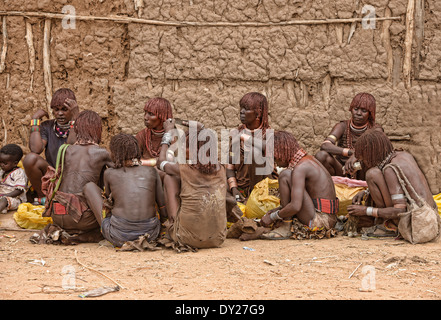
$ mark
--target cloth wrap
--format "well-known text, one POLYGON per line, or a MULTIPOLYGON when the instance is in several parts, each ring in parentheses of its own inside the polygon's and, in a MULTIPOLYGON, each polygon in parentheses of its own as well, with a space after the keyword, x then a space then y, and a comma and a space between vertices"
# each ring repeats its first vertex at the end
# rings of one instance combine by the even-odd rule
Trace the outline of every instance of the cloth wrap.
POLYGON ((113 215, 102 220, 101 231, 104 237, 116 247, 121 247, 126 242, 135 240, 139 237, 149 233, 149 241, 156 240, 160 232, 161 224, 159 220, 156 216, 145 220, 137 221, 133 221, 113 215))

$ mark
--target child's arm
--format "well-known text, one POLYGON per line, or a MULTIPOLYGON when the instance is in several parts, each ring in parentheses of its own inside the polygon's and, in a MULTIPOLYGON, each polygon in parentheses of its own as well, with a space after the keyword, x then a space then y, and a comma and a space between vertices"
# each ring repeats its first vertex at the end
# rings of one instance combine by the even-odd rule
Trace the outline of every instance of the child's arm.
POLYGON ((9 193, 1 194, 0 195, 0 196, 11 197, 11 198, 15 198, 21 195, 24 191, 25 190, 19 189, 15 189, 15 190, 9 193))
POLYGON ((168 218, 168 214, 166 209, 164 193, 162 184, 161 179, 157 170, 153 170, 155 171, 156 181, 156 185, 155 200, 159 210, 161 223, 162 222, 163 222, 168 218))

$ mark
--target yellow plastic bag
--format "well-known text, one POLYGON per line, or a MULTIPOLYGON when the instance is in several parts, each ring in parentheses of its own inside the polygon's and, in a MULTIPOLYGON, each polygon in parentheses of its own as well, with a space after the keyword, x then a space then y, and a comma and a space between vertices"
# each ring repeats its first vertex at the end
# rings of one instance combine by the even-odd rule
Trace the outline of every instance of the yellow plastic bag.
POLYGON ((52 217, 41 217, 46 207, 39 205, 35 206, 30 203, 23 203, 19 205, 17 211, 13 214, 14 219, 18 225, 22 228, 29 229, 43 229, 47 224, 52 223, 52 217))
POLYGON ((240 202, 237 202, 238 207, 239 207, 243 214, 244 215, 245 215, 246 205, 240 202))
POLYGON ((249 197, 246 204, 245 211, 245 217, 252 219, 256 218, 259 219, 263 217, 266 213, 266 212, 279 206, 280 204, 280 199, 276 196, 271 194, 271 189, 274 191, 279 188, 278 179, 273 179, 265 178, 265 179, 256 184, 249 197))
POLYGON ((348 214, 347 207, 352 204, 352 198, 359 192, 366 189, 366 187, 349 187, 348 185, 342 184, 334 184, 337 198, 339 199, 339 210, 337 214, 337 216, 342 215, 346 215, 348 214))
POLYGON ((433 197, 438 207, 438 212, 441 217, 441 193, 437 194, 439 195, 434 195, 433 197))

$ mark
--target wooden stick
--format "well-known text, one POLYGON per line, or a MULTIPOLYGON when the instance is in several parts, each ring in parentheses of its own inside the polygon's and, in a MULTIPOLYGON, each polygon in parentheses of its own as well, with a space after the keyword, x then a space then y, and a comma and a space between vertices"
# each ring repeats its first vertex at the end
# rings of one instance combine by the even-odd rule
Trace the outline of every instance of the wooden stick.
POLYGON ((2 122, 4 129, 4 145, 8 144, 7 143, 7 128, 4 120, 2 117, 2 122))
MULTIPOLYGON (((390 36, 390 28, 392 21, 385 21, 382 26, 382 31, 381 36, 384 48, 385 48, 387 55, 387 65, 388 77, 387 81, 390 82, 392 81, 393 67, 393 50, 391 45, 390 36)), ((391 10, 387 7, 385 10, 385 16, 387 17, 391 15, 391 10)))
POLYGON ((33 36, 32 25, 29 21, 29 19, 25 19, 26 21, 26 36, 25 36, 28 48, 29 60, 29 69, 31 76, 29 92, 33 92, 33 84, 35 65, 35 52, 33 42, 33 36))
POLYGON ((415 0, 409 0, 408 3, 406 15, 406 31, 404 47, 404 52, 403 73, 403 77, 406 88, 410 88, 411 84, 412 55, 412 44, 414 32, 414 18, 415 4, 415 0))
POLYGON ((2 20, 2 26, 3 40, 3 44, 0 59, 0 73, 2 73, 5 69, 5 65, 7 49, 8 44, 7 41, 7 36, 8 38, 7 31, 7 25, 6 21, 7 19, 5 15, 2 20))
POLYGON ((350 275, 348 278, 349 279, 350 279, 362 264, 361 262, 350 275))
MULTIPOLYGON (((305 20, 297 20, 278 22, 201 22, 179 21, 164 21, 143 19, 123 16, 111 16, 107 17, 101 16, 88 16, 76 15, 74 19, 86 21, 112 21, 118 23, 135 23, 175 27, 226 27, 257 27, 280 26, 303 25, 318 25, 323 24, 346 23, 361 22, 363 18, 333 19, 305 20)), ((20 16, 27 17, 31 16, 35 17, 57 19, 64 19, 66 15, 57 13, 39 12, 4 11, 0 11, 0 16, 20 16)), ((401 20, 401 17, 381 17, 372 19, 377 21, 392 20, 401 20)))
POLYGON ((76 260, 78 264, 79 264, 85 268, 93 271, 105 277, 117 285, 118 287, 123 288, 125 288, 124 287, 114 280, 103 273, 99 271, 87 266, 80 262, 77 256, 77 252, 76 250, 74 251, 76 260))
POLYGON ((422 43, 424 39, 424 0, 416 0, 415 15, 415 40, 416 42, 414 68, 414 78, 419 79, 420 69, 421 53, 422 43))
POLYGON ((21 228, 5 227, 0 227, 0 231, 5 231, 22 232, 38 232, 41 230, 37 229, 27 229, 21 228))
POLYGON ((48 115, 49 113, 49 118, 53 118, 52 111, 50 107, 52 96, 52 80, 51 76, 50 55, 50 49, 51 27, 51 19, 45 19, 44 30, 43 56, 43 62, 44 80, 46 92, 47 109, 48 115))

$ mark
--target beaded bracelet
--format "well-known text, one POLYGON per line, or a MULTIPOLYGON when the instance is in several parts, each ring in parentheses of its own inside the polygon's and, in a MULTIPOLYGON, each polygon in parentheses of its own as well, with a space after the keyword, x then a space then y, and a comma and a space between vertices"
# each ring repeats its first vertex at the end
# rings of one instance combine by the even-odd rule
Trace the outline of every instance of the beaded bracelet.
POLYGON ((31 119, 31 126, 40 126, 40 119, 31 119))
POLYGON ((40 127, 36 125, 34 126, 32 126, 31 129, 31 133, 34 132, 39 132, 40 131, 40 127))

